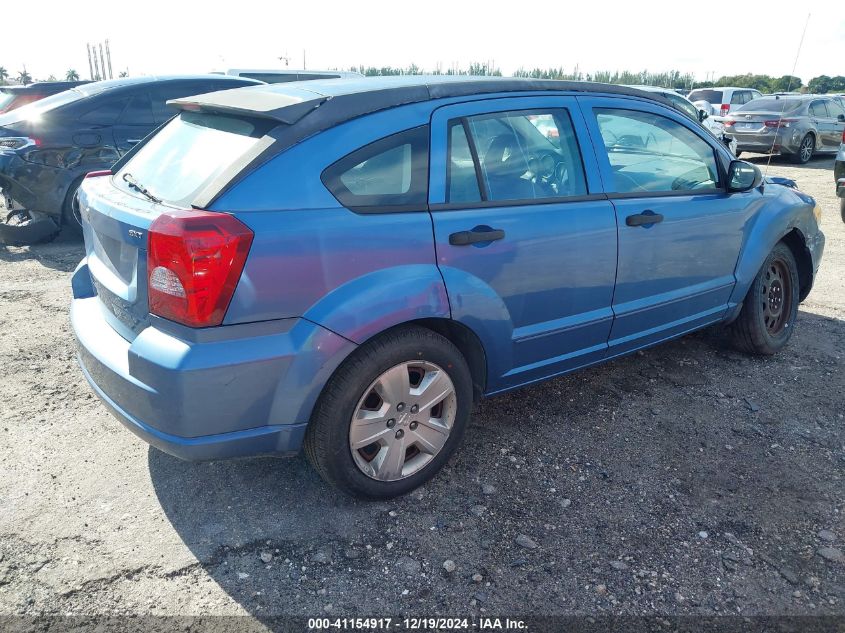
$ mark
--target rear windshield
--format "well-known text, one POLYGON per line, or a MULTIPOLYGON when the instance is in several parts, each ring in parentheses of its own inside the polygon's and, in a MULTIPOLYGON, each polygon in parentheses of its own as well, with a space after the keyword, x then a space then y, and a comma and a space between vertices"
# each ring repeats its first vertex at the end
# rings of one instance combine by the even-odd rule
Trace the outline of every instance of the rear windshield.
POLYGON ((115 183, 130 192, 134 192, 123 179, 124 174, 129 173, 135 181, 147 189, 150 193, 168 203, 185 206, 190 205, 197 194, 258 142, 264 131, 258 129, 254 123, 243 119, 213 114, 183 111, 142 147, 116 175, 115 183))
POLYGON ((736 110, 737 112, 748 111, 783 112, 791 112, 799 109, 804 102, 798 99, 776 98, 763 97, 751 101, 743 105, 736 110))
POLYGON ((57 93, 16 109, 7 114, 0 116, 0 126, 12 124, 27 120, 36 120, 43 115, 56 109, 85 98, 85 95, 75 89, 71 89, 57 93))
POLYGON ((719 90, 694 90, 689 94, 688 99, 692 102, 703 100, 708 102, 711 104, 722 104, 723 92, 719 90))

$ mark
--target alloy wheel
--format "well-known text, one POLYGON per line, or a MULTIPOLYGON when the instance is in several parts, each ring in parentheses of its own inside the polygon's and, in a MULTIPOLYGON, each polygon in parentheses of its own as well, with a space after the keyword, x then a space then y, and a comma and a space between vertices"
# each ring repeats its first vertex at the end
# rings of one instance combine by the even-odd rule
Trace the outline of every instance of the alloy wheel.
POLYGON ((812 156, 814 147, 814 142, 812 137, 808 135, 803 140, 800 147, 800 157, 803 163, 809 161, 812 156))
POLYGON ((454 385, 447 372, 437 365, 426 361, 408 361, 395 366, 382 373, 366 390, 356 406, 349 428, 349 445, 356 466, 366 475, 379 481, 394 481, 406 478, 420 471, 441 451, 448 439, 454 423, 457 407, 457 398, 454 385))

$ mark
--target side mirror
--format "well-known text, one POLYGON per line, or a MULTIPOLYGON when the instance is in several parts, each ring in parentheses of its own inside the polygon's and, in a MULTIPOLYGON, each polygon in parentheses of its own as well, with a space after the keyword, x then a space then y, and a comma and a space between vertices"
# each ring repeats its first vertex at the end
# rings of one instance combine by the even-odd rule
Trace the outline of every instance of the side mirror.
POLYGON ((837 121, 840 122, 845 122, 845 114, 839 114, 837 117, 837 121))
POLYGON ((699 109, 698 114, 699 122, 702 122, 709 117, 709 114, 703 109, 699 109))
POLYGON ((728 183, 727 190, 730 192, 741 192, 748 191, 759 186, 762 182, 763 178, 762 173, 756 165, 745 161, 737 160, 733 160, 730 164, 727 177, 728 183))

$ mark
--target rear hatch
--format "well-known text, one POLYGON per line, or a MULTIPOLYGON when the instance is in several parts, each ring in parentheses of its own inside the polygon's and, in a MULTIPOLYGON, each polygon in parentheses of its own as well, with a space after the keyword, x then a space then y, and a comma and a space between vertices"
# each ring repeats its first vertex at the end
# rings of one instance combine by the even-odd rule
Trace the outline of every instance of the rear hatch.
POLYGON ((258 143, 264 132, 260 125, 245 119, 209 113, 183 112, 151 139, 115 173, 86 178, 80 190, 79 199, 87 259, 92 280, 107 319, 124 338, 131 340, 149 324, 149 297, 147 260, 150 228, 155 220, 164 214, 171 215, 190 208, 197 195, 258 143))

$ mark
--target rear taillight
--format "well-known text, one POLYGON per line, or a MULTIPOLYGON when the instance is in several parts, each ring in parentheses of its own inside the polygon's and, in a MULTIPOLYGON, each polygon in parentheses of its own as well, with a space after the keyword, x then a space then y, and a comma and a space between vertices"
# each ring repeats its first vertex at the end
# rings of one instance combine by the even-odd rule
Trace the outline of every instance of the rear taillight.
POLYGON ((113 174, 112 170, 99 170, 97 171, 88 172, 85 176, 85 178, 91 178, 105 176, 109 176, 113 174))
POLYGON ((842 139, 841 141, 844 145, 845 143, 845 129, 843 129, 842 139))
POLYGON ((788 128, 793 123, 797 122, 797 119, 777 119, 775 120, 770 120, 764 121, 764 126, 771 128, 788 128))
POLYGON ((243 269, 253 238, 253 232, 230 214, 195 210, 172 210, 161 215, 150 225, 147 264, 149 309, 151 313, 193 327, 217 326, 222 322, 243 269))
POLYGON ((729 113, 730 109, 730 104, 721 104, 720 109, 720 116, 725 116, 729 113))

